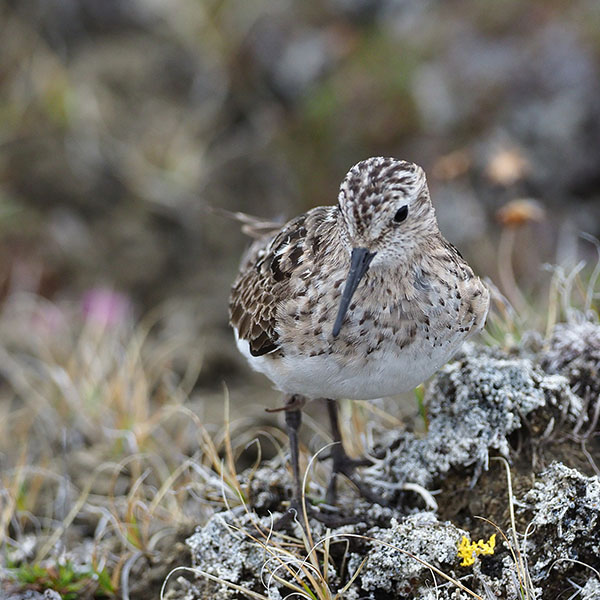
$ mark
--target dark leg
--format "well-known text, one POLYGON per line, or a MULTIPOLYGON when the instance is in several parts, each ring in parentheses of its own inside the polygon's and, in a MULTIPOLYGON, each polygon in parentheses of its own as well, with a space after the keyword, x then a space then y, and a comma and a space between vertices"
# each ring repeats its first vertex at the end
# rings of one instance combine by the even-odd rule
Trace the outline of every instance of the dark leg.
POLYGON ((335 505, 337 498, 337 474, 340 473, 347 477, 358 489, 362 496, 371 501, 377 503, 382 504, 382 499, 372 493, 371 490, 354 477, 355 467, 372 465, 372 462, 368 459, 353 459, 347 455, 342 443, 341 432, 339 426, 338 408, 337 401, 330 399, 326 399, 327 407, 331 426, 332 436, 334 443, 332 447, 330 456, 333 462, 332 474, 326 495, 326 501, 328 504, 335 505))
MULTIPOLYGON (((296 517, 304 525, 304 521, 302 517, 303 506, 302 501, 302 484, 299 463, 299 445, 298 434, 301 424, 301 408, 305 402, 305 398, 298 395, 289 396, 284 407, 286 428, 290 445, 290 460, 292 468, 294 481, 293 494, 290 505, 290 509, 274 524, 274 529, 286 529, 296 517)), ((342 517, 335 515, 329 515, 316 510, 309 503, 306 507, 307 513, 330 527, 338 527, 346 524, 359 522, 360 518, 354 517, 342 517)), ((336 452, 332 454, 335 465, 343 465, 353 464, 353 468, 358 464, 370 464, 370 461, 354 461, 346 455, 340 443, 335 445, 336 452)), ((349 467, 343 469, 339 468, 336 472, 351 473, 349 467)), ((337 422, 337 411, 336 414, 336 434, 339 439, 339 426, 337 422)), ((360 488, 360 484, 355 482, 356 486, 360 488)), ((329 401, 334 403, 333 409, 336 409, 334 401, 329 401)), ((337 477, 334 472, 333 478, 337 477)))
POLYGON ((337 498, 337 475, 340 471, 339 462, 341 455, 346 453, 343 447, 339 425, 338 410, 337 401, 330 399, 326 399, 326 403, 329 416, 332 435, 334 444, 331 449, 331 456, 333 463, 331 478, 326 493, 326 503, 335 506, 337 498))
MULTIPOLYGON (((292 467, 294 482, 294 488, 293 492, 292 505, 297 508, 301 505, 302 493, 302 488, 300 476, 299 459, 299 449, 298 432, 300 428, 302 419, 301 410, 296 408, 285 411, 285 416, 286 428, 290 445, 290 459, 292 467)), ((294 396, 288 401, 288 405, 294 402, 294 396)))
POLYGON ((329 416, 331 429, 332 433, 333 441, 340 444, 341 449, 341 433, 339 427, 339 420, 337 400, 326 399, 326 403, 329 416))
POLYGON ((353 459, 347 455, 343 446, 339 425, 338 406, 337 401, 329 399, 326 400, 333 440, 336 444, 332 447, 331 456, 333 462, 334 472, 339 473, 343 473, 348 470, 353 470, 357 467, 362 466, 367 466, 372 464, 371 460, 365 458, 361 459, 353 459))
POLYGON ((298 394, 287 396, 284 406, 272 409, 265 409, 267 412, 272 413, 284 411, 285 415, 286 430, 290 445, 290 459, 292 467, 294 480, 294 485, 292 505, 300 506, 302 494, 299 465, 299 447, 298 432, 300 428, 302 419, 301 410, 306 402, 306 398, 298 394))
MULTIPOLYGON (((279 519, 274 524, 274 529, 278 530, 287 528, 292 523, 294 519, 300 517, 302 509, 302 486, 300 474, 299 457, 299 443, 298 434, 302 420, 301 409, 305 402, 305 398, 297 395, 287 397, 285 406, 278 409, 272 409, 267 412, 277 412, 281 410, 285 411, 285 421, 290 447, 290 459, 293 475, 293 493, 289 510, 279 519)), ((300 518, 300 522, 304 521, 300 518)))

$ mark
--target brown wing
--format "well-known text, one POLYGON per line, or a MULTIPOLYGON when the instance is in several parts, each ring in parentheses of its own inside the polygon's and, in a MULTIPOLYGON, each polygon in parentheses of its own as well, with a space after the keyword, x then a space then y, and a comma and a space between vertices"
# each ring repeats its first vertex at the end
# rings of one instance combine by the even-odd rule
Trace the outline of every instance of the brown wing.
POLYGON ((238 337, 249 342, 250 353, 254 356, 259 356, 275 351, 279 348, 277 328, 277 309, 281 301, 290 295, 290 279, 294 270, 300 263, 304 254, 307 231, 305 227, 306 215, 302 215, 289 222, 262 250, 253 246, 249 255, 251 261, 244 261, 242 269, 232 288, 229 307, 231 325, 237 329, 238 337))

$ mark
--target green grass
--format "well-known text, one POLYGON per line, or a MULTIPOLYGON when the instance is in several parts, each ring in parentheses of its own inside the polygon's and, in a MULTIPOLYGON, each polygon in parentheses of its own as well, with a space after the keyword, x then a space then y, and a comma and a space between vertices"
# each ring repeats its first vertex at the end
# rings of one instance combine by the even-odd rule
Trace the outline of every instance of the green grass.
POLYGON ((68 562, 51 566, 42 566, 38 564, 25 564, 8 569, 8 577, 26 589, 42 592, 46 590, 53 590, 59 593, 64 600, 77 600, 84 597, 101 599, 111 597, 115 591, 109 575, 106 569, 96 570, 92 567, 81 569, 75 568, 74 564, 68 562))

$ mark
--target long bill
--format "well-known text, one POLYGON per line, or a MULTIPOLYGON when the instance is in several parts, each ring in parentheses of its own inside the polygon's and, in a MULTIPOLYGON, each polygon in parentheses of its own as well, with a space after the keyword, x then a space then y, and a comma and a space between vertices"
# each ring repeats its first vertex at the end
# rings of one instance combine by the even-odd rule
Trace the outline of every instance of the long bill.
POLYGON ((346 281, 339 308, 332 333, 333 337, 337 337, 340 332, 342 324, 353 296, 361 279, 367 271, 376 253, 368 251, 366 248, 359 247, 353 248, 351 256, 351 266, 346 281))

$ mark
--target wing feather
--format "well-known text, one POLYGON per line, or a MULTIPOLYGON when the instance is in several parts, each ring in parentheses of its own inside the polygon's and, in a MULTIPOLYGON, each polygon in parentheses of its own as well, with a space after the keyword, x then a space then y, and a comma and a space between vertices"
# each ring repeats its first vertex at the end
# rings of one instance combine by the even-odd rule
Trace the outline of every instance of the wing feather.
POLYGON ((305 225, 306 215, 301 215, 287 224, 269 241, 258 246, 256 242, 252 246, 243 263, 242 269, 232 288, 229 307, 230 323, 237 331, 239 339, 248 341, 251 354, 258 357, 279 350, 279 335, 277 329, 277 310, 281 301, 290 295, 290 280, 293 272, 301 262, 305 252, 305 244, 307 233, 305 225))

